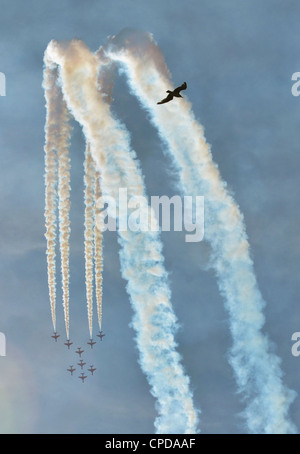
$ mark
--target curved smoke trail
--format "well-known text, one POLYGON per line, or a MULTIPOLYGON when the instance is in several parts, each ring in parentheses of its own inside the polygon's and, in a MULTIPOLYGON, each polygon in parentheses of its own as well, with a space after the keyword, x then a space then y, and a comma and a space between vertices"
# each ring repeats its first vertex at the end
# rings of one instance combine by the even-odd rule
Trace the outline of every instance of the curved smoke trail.
POLYGON ((284 386, 280 366, 280 359, 272 352, 268 338, 262 332, 265 319, 263 314, 264 302, 258 287, 249 252, 249 246, 242 216, 237 205, 226 189, 226 184, 222 181, 217 167, 213 162, 209 146, 205 140, 202 126, 198 124, 192 112, 190 103, 183 99, 157 107, 157 95, 172 87, 166 66, 160 50, 153 40, 151 35, 140 32, 125 31, 116 37, 111 38, 104 52, 107 58, 119 63, 127 75, 131 89, 149 113, 153 122, 178 168, 183 192, 190 195, 205 195, 206 239, 211 243, 213 251, 213 266, 217 273, 219 289, 224 297, 229 319, 233 342, 230 354, 230 359, 239 389, 243 394, 247 404, 244 414, 250 433, 296 433, 297 429, 289 418, 289 407, 295 397, 295 392, 284 386))
MULTIPOLYGON (((133 325, 137 334, 136 340, 140 353, 140 364, 150 383, 152 394, 156 397, 159 416, 155 422, 157 433, 195 433, 197 429, 198 415, 193 406, 192 398, 189 388, 189 378, 185 375, 176 346, 174 335, 177 323, 170 300, 170 295, 158 232, 141 232, 123 231, 119 230, 119 241, 121 246, 120 257, 123 277, 128 281, 127 288, 134 311, 133 325)), ((82 126, 93 157, 101 174, 101 187, 104 197, 113 196, 117 201, 119 188, 124 187, 128 189, 128 196, 144 196, 144 183, 134 152, 130 149, 128 133, 125 129, 111 114, 109 105, 105 102, 101 92, 97 90, 99 58, 88 50, 82 42, 74 40, 67 44, 61 45, 54 41, 49 42, 46 52, 47 58, 58 65, 62 82, 62 90, 69 109, 82 126)), ((150 214, 148 205, 144 209, 148 218, 150 214)), ((120 210, 120 219, 123 214, 121 207, 117 206, 120 210)))

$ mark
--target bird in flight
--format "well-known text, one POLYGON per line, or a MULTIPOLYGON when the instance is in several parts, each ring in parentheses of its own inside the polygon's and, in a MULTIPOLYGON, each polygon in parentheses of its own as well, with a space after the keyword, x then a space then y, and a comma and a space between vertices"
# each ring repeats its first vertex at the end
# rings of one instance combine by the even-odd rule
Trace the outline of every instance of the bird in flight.
POLYGON ((180 91, 184 90, 187 88, 187 84, 185 81, 183 84, 172 91, 168 90, 167 91, 168 94, 166 98, 165 98, 159 102, 157 102, 157 104, 161 104, 166 103, 172 100, 174 98, 172 97, 177 97, 182 98, 180 91))

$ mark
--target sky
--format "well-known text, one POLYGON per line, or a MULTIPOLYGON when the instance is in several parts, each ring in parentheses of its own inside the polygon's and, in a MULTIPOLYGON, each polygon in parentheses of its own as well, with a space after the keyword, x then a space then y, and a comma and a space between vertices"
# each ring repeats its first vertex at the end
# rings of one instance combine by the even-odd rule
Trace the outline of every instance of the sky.
MULTIPOLYGON (((86 353, 87 363, 96 365, 97 373, 83 384, 76 376, 71 377, 66 369, 78 359, 64 347, 64 322, 58 287, 57 330, 62 336, 56 344, 53 340, 47 281, 44 211, 44 145, 45 101, 42 85, 44 52, 51 39, 61 40, 82 39, 93 52, 127 26, 152 33, 164 56, 175 86, 187 80, 188 88, 184 94, 192 104, 195 117, 204 126, 206 139, 211 145, 213 159, 244 217, 258 284, 266 303, 264 330, 274 344, 273 349, 281 359, 285 385, 299 393, 289 411, 291 418, 300 429, 300 359, 291 354, 291 335, 300 330, 299 289, 298 273, 300 257, 298 235, 299 223, 299 134, 300 100, 291 93, 293 72, 300 71, 299 26, 300 2, 289 0, 196 0, 151 0, 95 0, 11 1, 0 0, 0 71, 6 75, 6 96, 0 96, 0 270, 0 331, 6 336, 6 357, 0 357, 0 433, 80 433, 127 434, 154 433, 155 402, 139 363, 139 356, 131 323, 133 315, 124 281, 121 276, 117 236, 113 231, 104 234, 103 327, 106 337, 86 353)), ((169 274, 173 306, 180 326, 176 339, 186 373, 190 378, 195 406, 201 410, 199 429, 206 434, 247 433, 240 414, 244 408, 227 356, 232 342, 224 301, 219 292, 215 274, 209 265, 211 249, 207 242, 185 243, 183 232, 162 232, 162 237, 166 268, 169 274)), ((131 144, 141 163, 148 195, 178 195, 177 181, 172 162, 163 152, 164 146, 145 112, 129 91, 123 74, 115 82, 112 109, 130 132, 131 144)), ((71 309, 70 336, 78 346, 84 347, 89 337, 85 298, 83 234, 83 161, 85 140, 80 126, 74 120, 71 150, 71 226, 70 281, 71 309)))

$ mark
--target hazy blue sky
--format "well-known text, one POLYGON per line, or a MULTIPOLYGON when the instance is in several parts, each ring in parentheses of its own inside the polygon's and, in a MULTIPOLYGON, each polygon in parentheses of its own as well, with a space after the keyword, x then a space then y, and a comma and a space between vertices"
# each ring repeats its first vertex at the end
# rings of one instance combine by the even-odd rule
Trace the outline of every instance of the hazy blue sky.
MULTIPOLYGON (((85 358, 97 367, 97 374, 83 385, 77 378, 68 376, 66 368, 76 360, 74 353, 68 351, 62 346, 64 325, 58 290, 58 330, 62 335, 57 345, 51 340, 52 329, 48 296, 44 231, 44 140, 45 104, 42 86, 43 54, 49 41, 81 38, 94 52, 110 36, 129 26, 151 32, 162 50, 175 84, 188 83, 186 95, 192 103, 195 116, 204 125, 206 138, 212 146, 213 157, 244 215, 257 277, 261 291, 267 303, 265 330, 275 344, 275 350, 282 360, 285 383, 300 394, 300 359, 291 355, 291 334, 300 330, 299 290, 300 282, 298 277, 300 257, 299 234, 299 177, 300 99, 291 95, 291 75, 300 69, 300 4, 295 0, 151 0, 51 0, 0 0, 0 71, 6 75, 6 97, 0 97, 0 210, 0 331, 6 335, 8 356, 0 358, 0 433, 153 433, 156 411, 147 381, 139 366, 133 330, 130 326, 132 311, 120 272, 117 238, 113 232, 105 234, 103 325, 106 336, 85 358)), ((232 371, 226 357, 231 341, 227 316, 214 274, 208 267, 210 248, 207 243, 184 243, 184 233, 163 233, 166 267, 169 272, 174 308, 181 326, 177 339, 184 366, 190 377, 196 406, 202 410, 200 428, 203 433, 245 433, 239 414, 244 408, 236 389, 232 371)), ((113 109, 130 130, 133 147, 141 161, 149 195, 175 194, 177 190, 171 164, 162 152, 164 146, 135 99, 129 94, 124 77, 116 80, 113 109)), ((80 127, 74 123, 71 152, 72 165, 71 302, 71 337, 81 346, 89 339, 85 302, 83 247, 83 162, 84 140, 80 127)), ((300 429, 300 397, 291 406, 291 416, 300 429)))

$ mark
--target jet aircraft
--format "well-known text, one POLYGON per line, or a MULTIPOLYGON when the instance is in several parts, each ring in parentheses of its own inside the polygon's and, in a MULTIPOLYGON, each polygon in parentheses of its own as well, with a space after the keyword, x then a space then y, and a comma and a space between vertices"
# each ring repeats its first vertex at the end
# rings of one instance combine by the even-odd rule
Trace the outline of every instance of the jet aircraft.
POLYGON ((81 375, 77 377, 79 378, 83 381, 81 382, 84 383, 84 381, 87 377, 88 376, 84 375, 84 373, 81 373, 81 375))
POLYGON ((90 371, 93 376, 94 372, 95 370, 96 372, 96 368, 93 367, 93 366, 92 364, 88 370, 89 371, 90 371))
POLYGON ((57 339, 61 336, 59 335, 58 335, 56 331, 55 331, 53 335, 51 337, 55 339, 55 342, 57 342, 57 339))
POLYGON ((99 337, 102 342, 102 338, 106 335, 102 332, 104 331, 100 331, 98 335, 96 336, 99 337))
POLYGON ((65 345, 69 348, 67 349, 70 349, 70 347, 73 343, 69 341, 71 340, 67 339, 66 343, 63 344, 65 345))
POLYGON ((92 349, 94 344, 95 346, 96 342, 91 339, 90 340, 90 341, 86 343, 91 346, 92 349))
POLYGON ((66 370, 69 371, 73 377, 73 372, 77 369, 73 368, 73 365, 71 365, 69 369, 66 370))
POLYGON ((82 351, 80 347, 78 347, 78 348, 75 353, 77 353, 81 358, 81 356, 84 351, 83 349, 82 351))
POLYGON ((77 363, 81 368, 82 370, 83 368, 83 366, 87 364, 84 362, 83 363, 83 359, 82 361, 81 359, 79 363, 77 363))

